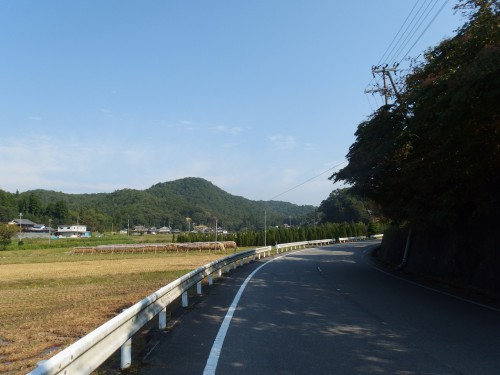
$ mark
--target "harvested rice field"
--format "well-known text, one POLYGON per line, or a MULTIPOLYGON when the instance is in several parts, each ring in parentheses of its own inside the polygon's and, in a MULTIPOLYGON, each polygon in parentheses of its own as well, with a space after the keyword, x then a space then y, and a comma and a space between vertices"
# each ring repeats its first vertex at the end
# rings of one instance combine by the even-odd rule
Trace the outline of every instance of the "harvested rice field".
MULTIPOLYGON (((39 361, 48 358, 113 317, 123 309, 132 305, 178 277, 204 264, 227 255, 223 252, 202 252, 163 254, 130 254, 125 257, 116 256, 107 258, 88 254, 75 256, 68 253, 43 257, 43 252, 38 252, 31 263, 25 256, 18 264, 11 256, 0 260, 0 373, 15 374, 25 374, 34 368, 39 361)), ((0 251, 0 256, 7 253, 0 251)))

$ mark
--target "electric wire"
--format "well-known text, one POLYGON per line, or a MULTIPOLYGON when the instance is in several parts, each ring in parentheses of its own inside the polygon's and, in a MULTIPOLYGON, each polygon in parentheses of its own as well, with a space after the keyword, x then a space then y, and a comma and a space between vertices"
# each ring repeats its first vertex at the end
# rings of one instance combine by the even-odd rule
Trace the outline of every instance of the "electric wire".
POLYGON ((392 47, 387 56, 387 60, 380 63, 388 62, 389 64, 392 60, 392 56, 396 53, 395 52, 399 50, 404 41, 407 37, 409 31, 425 5, 426 5, 427 1, 428 0, 424 0, 421 4, 419 0, 417 2, 410 12, 407 18, 411 16, 411 20, 406 23, 404 30, 398 37, 396 43, 392 47), (415 8, 419 5, 418 9, 415 8))
POLYGON ((406 47, 411 41, 414 36, 423 23, 437 3, 435 1, 433 5, 431 0, 423 4, 423 5, 427 4, 426 5, 421 14, 419 8, 419 14, 418 18, 409 31, 402 43, 396 51, 390 58, 389 61, 396 61, 399 55, 406 47), (429 11, 428 9, 432 4, 432 6, 429 11))
MULTIPOLYGON (((377 65, 378 68, 385 63, 389 65, 399 66, 410 53, 439 15, 450 0, 445 0, 444 2, 423 29, 422 28, 425 23, 429 18, 437 5, 439 4, 440 0, 417 0, 414 4, 407 16, 389 45, 380 59, 377 65), (418 36, 415 36, 422 30, 418 36), (401 55, 404 51, 404 55, 401 55)), ((374 75, 367 85, 365 90, 365 94, 369 92, 374 93, 373 87, 377 88, 381 92, 381 83, 377 76, 374 75)), ((375 101, 378 107, 378 101, 373 94, 375 101)))
POLYGON ((374 109, 369 99, 368 93, 365 93, 365 96, 368 102, 369 106, 371 110, 371 112, 374 112, 374 109))
POLYGON ((330 168, 311 178, 281 193, 276 195, 269 199, 269 200, 273 200, 297 188, 302 186, 311 181, 332 170, 348 162, 345 159, 343 162, 336 165, 330 168))
POLYGON ((420 1, 421 0, 417 0, 406 18, 404 21, 396 34, 387 48, 377 64, 377 65, 381 65, 389 50, 391 49, 391 52, 389 53, 392 53, 392 49, 391 48, 396 39, 405 25, 411 15, 420 1))
POLYGON ((438 16, 450 0, 446 0, 443 4, 439 9, 438 11, 431 20, 422 32, 417 39, 408 50, 404 56, 400 59, 399 64, 407 57, 411 50, 412 50, 422 37, 438 16))

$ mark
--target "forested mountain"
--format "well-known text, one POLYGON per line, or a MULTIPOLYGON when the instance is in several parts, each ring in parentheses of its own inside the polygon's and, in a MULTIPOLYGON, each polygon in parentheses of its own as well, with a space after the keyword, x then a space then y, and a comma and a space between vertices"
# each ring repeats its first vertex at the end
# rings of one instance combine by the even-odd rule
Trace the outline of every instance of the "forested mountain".
POLYGON ((271 201, 254 201, 227 193, 210 182, 203 179, 190 177, 168 182, 159 183, 144 190, 124 189, 109 193, 85 194, 72 194, 43 190, 35 190, 13 194, 0 190, 0 222, 7 222, 19 216, 19 212, 23 212, 23 217, 36 222, 48 224, 49 217, 56 224, 79 221, 88 225, 94 230, 118 230, 128 225, 165 226, 181 229, 186 229, 186 218, 191 218, 190 227, 200 224, 213 226, 217 218, 219 225, 231 230, 250 229, 263 229, 265 219, 268 226, 279 225, 292 221, 294 225, 303 224, 311 212, 315 212, 315 206, 300 206, 285 202, 271 201))

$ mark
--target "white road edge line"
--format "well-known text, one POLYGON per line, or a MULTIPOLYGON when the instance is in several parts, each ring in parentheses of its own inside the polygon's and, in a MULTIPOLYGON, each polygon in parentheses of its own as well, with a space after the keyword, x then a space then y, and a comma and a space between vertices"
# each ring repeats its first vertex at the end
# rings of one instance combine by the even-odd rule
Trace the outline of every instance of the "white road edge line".
MULTIPOLYGON (((285 257, 287 254, 280 256, 272 259, 263 264, 253 271, 245 280, 240 287, 233 301, 228 310, 215 339, 204 370, 202 375, 215 375, 215 373, 220 355, 227 331, 241 296, 248 283, 259 270, 275 260, 285 257)), ((305 251, 311 249, 305 249, 297 252, 305 251)))
MULTIPOLYGON (((424 285, 414 281, 410 280, 404 278, 386 271, 378 267, 371 260, 366 262, 374 269, 378 271, 387 275, 405 282, 422 288, 431 291, 465 302, 487 309, 495 311, 500 313, 500 309, 487 305, 465 298, 437 289, 424 285)), ((368 251, 373 249, 366 249, 363 253, 363 257, 367 255, 368 251)))

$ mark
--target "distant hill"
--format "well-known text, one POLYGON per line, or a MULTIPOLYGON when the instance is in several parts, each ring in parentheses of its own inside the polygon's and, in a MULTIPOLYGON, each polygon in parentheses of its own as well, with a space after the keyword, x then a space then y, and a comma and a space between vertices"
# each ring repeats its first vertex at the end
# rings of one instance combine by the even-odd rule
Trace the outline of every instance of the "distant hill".
POLYGON ((191 226, 200 224, 213 226, 216 218, 219 225, 231 230, 250 229, 263 229, 265 219, 268 226, 288 224, 291 220, 293 225, 304 224, 309 216, 316 211, 316 206, 302 206, 280 201, 253 201, 242 197, 229 194, 205 179, 189 177, 173 181, 156 184, 145 190, 125 189, 115 191, 111 193, 73 194, 44 190, 34 190, 16 194, 8 193, 0 190, 0 221, 8 221, 19 215, 19 210, 23 212, 24 217, 34 221, 47 223, 50 216, 58 225, 62 221, 74 221, 78 216, 80 221, 100 230, 109 230, 112 226, 117 230, 128 225, 165 226, 182 229, 186 228, 186 217, 191 219, 191 226))

